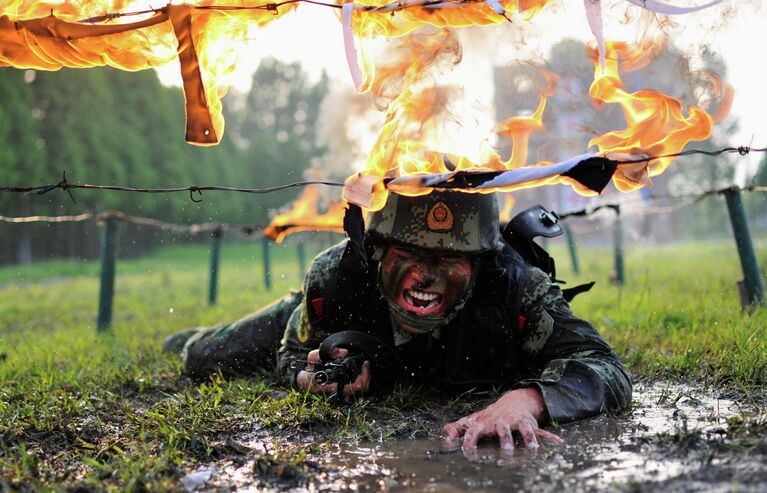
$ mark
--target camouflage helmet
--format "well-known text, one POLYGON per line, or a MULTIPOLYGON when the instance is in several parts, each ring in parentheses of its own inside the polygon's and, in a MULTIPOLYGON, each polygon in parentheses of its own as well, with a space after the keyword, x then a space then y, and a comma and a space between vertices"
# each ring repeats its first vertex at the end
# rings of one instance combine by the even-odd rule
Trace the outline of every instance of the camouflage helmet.
POLYGON ((385 206, 380 210, 372 212, 367 219, 367 239, 371 242, 393 242, 403 245, 455 253, 478 254, 494 249, 500 241, 499 216, 495 194, 469 193, 445 190, 435 190, 426 195, 411 197, 400 195, 390 192, 385 206))

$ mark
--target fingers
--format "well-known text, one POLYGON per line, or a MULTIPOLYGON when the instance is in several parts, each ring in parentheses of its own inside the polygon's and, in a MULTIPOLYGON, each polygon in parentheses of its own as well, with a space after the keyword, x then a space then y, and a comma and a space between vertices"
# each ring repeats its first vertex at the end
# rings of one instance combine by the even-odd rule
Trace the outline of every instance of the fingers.
POLYGON ((299 389, 303 391, 308 391, 312 393, 329 394, 336 392, 336 384, 327 384, 323 385, 317 384, 314 380, 315 373, 310 371, 302 370, 297 374, 296 383, 299 389))
POLYGON ((365 361, 362 366, 361 372, 355 380, 355 381, 344 388, 344 393, 345 397, 350 397, 354 395, 359 395, 367 393, 369 390, 371 378, 370 367, 370 361, 365 361))
POLYGON ((533 431, 539 438, 543 439, 552 443, 559 444, 564 443, 564 440, 562 438, 555 434, 539 428, 538 428, 533 431))
POLYGON ((308 353, 307 357, 307 361, 310 363, 316 363, 320 361, 320 359, 319 350, 313 350, 308 353))
MULTIPOLYGON (((349 352, 347 349, 341 348, 334 348, 331 353, 331 357, 335 359, 342 358, 344 358, 348 356, 349 352)), ((318 355, 319 357, 319 352, 318 355)))
POLYGON ((530 423, 524 422, 519 425, 517 429, 520 434, 522 438, 523 442, 527 448, 538 448, 539 446, 533 427, 530 423))
POLYGON ((456 440, 463 436, 469 425, 474 419, 476 415, 472 414, 472 415, 462 418, 454 422, 448 424, 443 427, 442 432, 448 439, 452 440, 456 440))
POLYGON ((496 426, 496 433, 498 437, 501 448, 505 451, 513 451, 515 447, 510 425, 503 423, 497 423, 496 426))
POLYGON ((495 432, 495 426, 477 422, 468 427, 464 435, 464 440, 462 446, 465 449, 475 449, 480 438, 493 435, 495 432))

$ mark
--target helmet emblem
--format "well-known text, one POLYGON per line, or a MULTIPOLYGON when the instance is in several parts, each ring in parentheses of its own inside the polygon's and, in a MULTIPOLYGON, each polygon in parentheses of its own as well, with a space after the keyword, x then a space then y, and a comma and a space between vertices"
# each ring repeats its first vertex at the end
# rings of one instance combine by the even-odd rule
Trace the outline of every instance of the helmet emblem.
POLYGON ((427 221, 429 229, 438 231, 449 230, 453 227, 453 213, 444 202, 440 201, 431 207, 427 215, 427 221))

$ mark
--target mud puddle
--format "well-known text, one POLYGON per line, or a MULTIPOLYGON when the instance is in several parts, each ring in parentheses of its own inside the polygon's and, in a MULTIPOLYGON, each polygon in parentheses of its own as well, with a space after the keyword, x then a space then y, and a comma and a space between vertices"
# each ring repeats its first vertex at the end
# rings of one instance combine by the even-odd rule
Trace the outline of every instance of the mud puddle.
POLYGON ((290 445, 258 439, 243 442, 251 452, 235 460, 225 460, 190 471, 181 482, 187 490, 204 491, 227 490, 256 491, 418 491, 435 492, 482 491, 767 491, 767 438, 763 427, 755 431, 743 425, 755 409, 703 390, 685 386, 655 383, 635 386, 633 411, 619 416, 601 416, 590 420, 563 425, 556 431, 566 442, 561 446, 544 445, 535 451, 519 447, 512 453, 501 452, 496 442, 488 440, 471 454, 452 447, 439 437, 439 429, 434 429, 431 438, 407 439, 353 444, 341 443, 287 457, 277 449, 290 445))

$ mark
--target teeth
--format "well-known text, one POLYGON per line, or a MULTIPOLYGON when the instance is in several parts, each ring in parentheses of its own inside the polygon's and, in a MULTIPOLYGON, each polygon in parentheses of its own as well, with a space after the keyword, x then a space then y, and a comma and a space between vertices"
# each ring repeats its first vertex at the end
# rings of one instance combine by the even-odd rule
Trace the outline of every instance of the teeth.
POLYGON ((408 289, 404 293, 404 297, 411 305, 418 306, 422 308, 432 308, 438 306, 441 302, 441 295, 436 293, 430 293, 408 289))
POLYGON ((408 290, 408 294, 413 298, 425 301, 432 301, 437 299, 440 295, 433 293, 429 293, 416 291, 412 290, 408 290))

